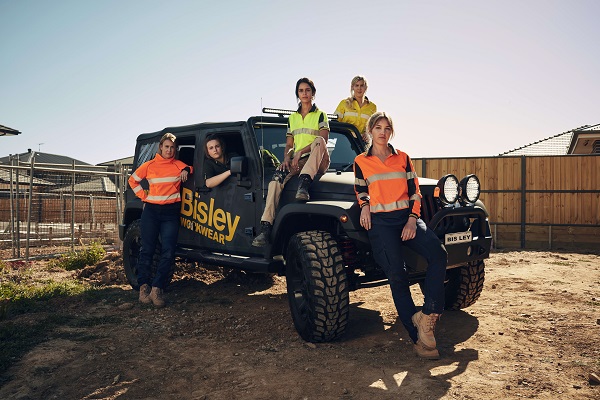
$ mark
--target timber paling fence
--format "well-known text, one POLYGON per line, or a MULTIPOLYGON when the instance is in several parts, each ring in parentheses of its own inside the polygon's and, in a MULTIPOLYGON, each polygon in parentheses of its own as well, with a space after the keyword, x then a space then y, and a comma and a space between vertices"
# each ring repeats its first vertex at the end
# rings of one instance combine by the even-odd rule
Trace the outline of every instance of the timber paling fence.
POLYGON ((490 220, 495 248, 516 248, 542 250, 555 249, 581 251, 600 251, 600 155, 567 155, 565 156, 507 156, 476 158, 425 158, 412 160, 419 175, 437 179, 446 174, 453 173, 459 180, 466 175, 474 173, 479 177, 482 189, 480 197, 490 214, 490 220))
POLYGON ((55 247, 75 249, 76 246, 97 242, 106 245, 119 246, 118 226, 122 218, 124 199, 123 195, 127 179, 128 170, 120 164, 115 164, 111 171, 104 167, 85 165, 68 165, 35 163, 35 159, 30 163, 23 163, 12 159, 10 165, 0 163, 0 249, 12 248, 12 258, 30 258, 32 249, 36 247, 36 254, 50 254, 55 247))

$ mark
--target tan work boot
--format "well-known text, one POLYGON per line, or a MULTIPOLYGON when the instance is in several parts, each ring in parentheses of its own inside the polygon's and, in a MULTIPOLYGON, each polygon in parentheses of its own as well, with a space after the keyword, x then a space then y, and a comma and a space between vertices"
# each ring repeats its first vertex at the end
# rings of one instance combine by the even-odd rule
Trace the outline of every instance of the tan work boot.
POLYGON ((425 359, 436 360, 440 358, 439 352, 436 348, 432 348, 425 346, 421 340, 418 340, 416 344, 414 344, 414 349, 417 355, 420 357, 425 359))
POLYGON ((436 340, 434 334, 435 327, 436 323, 440 316, 440 314, 431 314, 427 315, 419 311, 412 316, 412 321, 418 331, 418 339, 422 341, 423 345, 429 348, 436 349, 436 340))
POLYGON ((140 286, 139 295, 139 301, 144 304, 148 304, 152 302, 151 301, 149 297, 150 291, 150 287, 148 284, 144 284, 140 286))
POLYGON ((164 298, 163 289, 156 287, 152 287, 149 297, 150 301, 153 303, 155 307, 160 308, 165 306, 165 302, 164 298))

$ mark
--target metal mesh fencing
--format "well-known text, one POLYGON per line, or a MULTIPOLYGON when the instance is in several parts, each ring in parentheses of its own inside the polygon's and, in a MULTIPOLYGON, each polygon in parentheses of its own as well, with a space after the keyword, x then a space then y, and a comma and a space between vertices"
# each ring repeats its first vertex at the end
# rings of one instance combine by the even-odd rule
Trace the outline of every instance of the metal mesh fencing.
POLYGON ((57 246, 63 247, 68 246, 73 250, 75 246, 95 242, 110 245, 119 243, 118 226, 122 218, 124 194, 128 169, 117 163, 110 171, 106 168, 86 165, 57 165, 34 163, 26 164, 13 160, 10 165, 0 164, 0 249, 12 248, 12 257, 29 259, 31 249, 36 249, 36 254, 53 253, 57 246))

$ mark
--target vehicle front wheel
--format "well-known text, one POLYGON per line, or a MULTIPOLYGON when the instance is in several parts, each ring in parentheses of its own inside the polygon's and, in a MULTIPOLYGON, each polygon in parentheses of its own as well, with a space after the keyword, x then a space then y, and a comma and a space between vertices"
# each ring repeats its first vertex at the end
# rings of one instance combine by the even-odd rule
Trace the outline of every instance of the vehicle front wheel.
POLYGON ((445 287, 445 309, 450 310, 456 310, 465 308, 474 304, 478 299, 483 289, 485 274, 484 261, 480 260, 461 267, 455 268, 448 270, 446 275, 447 281, 445 287))
POLYGON ((293 321, 296 329, 303 339, 310 342, 325 342, 337 339, 344 333, 347 324, 349 312, 349 289, 341 252, 337 243, 328 232, 317 231, 295 233, 290 239, 286 255, 286 276, 288 297, 293 321))

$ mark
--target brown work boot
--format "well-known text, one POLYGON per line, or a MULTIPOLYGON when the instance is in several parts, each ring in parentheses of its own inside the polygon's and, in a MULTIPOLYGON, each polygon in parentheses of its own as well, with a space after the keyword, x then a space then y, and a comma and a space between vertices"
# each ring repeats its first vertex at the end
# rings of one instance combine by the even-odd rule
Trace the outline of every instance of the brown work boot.
POLYGON ((156 287, 152 287, 149 297, 150 301, 154 304, 155 307, 160 308, 161 308, 165 306, 164 294, 163 289, 156 287))
POLYGON ((270 240, 270 236, 272 229, 272 224, 268 222, 264 221, 261 221, 261 230, 260 234, 256 237, 254 239, 252 243, 252 246, 257 247, 262 247, 266 246, 269 242, 270 240))
POLYGON ((148 284, 144 284, 140 286, 139 295, 139 301, 144 304, 148 304, 152 302, 151 301, 149 297, 150 291, 150 287, 148 284))
POLYGON ((417 355, 420 357, 425 359, 436 360, 440 358, 439 352, 436 348, 432 348, 425 346, 421 340, 418 340, 416 344, 414 344, 414 349, 417 355))
POLYGON ((412 316, 412 321, 418 331, 418 339, 422 341, 423 345, 429 348, 434 349, 436 348, 436 340, 434 335, 435 327, 436 323, 440 316, 440 314, 431 314, 427 315, 419 311, 412 316))

